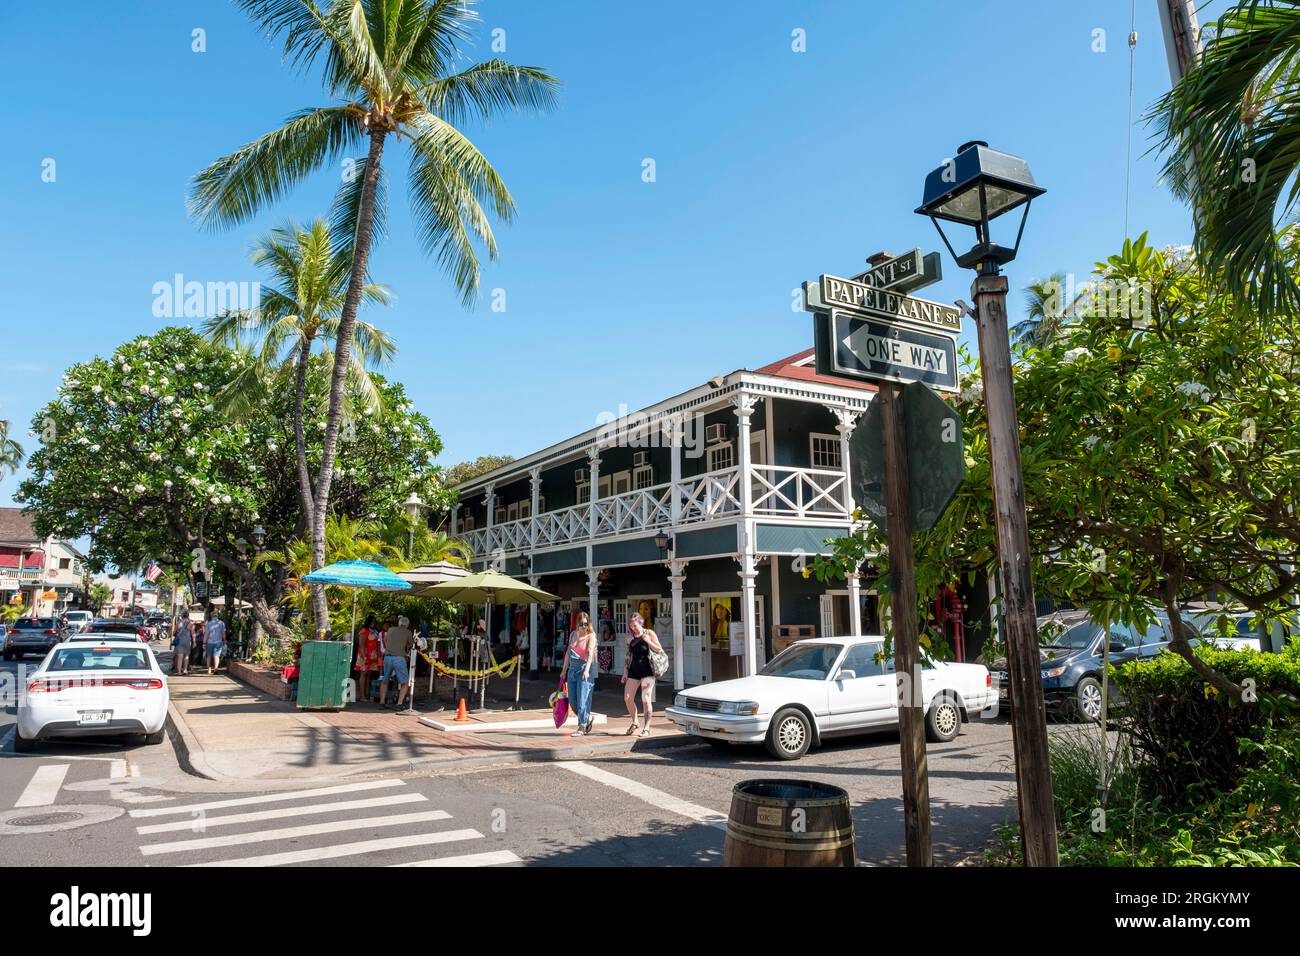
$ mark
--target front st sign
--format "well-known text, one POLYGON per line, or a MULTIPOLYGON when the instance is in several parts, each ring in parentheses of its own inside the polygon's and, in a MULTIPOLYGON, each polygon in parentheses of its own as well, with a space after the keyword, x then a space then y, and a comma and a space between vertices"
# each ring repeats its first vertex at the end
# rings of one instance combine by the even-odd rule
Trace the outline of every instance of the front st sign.
POLYGON ((836 310, 829 317, 830 356, 833 374, 870 381, 921 382, 943 391, 958 391, 956 340, 952 336, 929 333, 907 327, 880 322, 836 310))

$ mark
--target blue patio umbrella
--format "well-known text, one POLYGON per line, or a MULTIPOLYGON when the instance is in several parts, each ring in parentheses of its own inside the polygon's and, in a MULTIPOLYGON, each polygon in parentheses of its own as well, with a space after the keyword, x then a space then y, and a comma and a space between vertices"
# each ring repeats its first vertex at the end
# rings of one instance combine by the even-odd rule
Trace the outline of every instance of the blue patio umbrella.
MULTIPOLYGON (((349 588, 391 591, 408 590, 411 585, 389 569, 379 564, 360 560, 350 560, 330 564, 303 576, 301 580, 310 583, 340 586, 349 588)), ((356 595, 354 590, 353 600, 352 635, 356 634, 356 595)))

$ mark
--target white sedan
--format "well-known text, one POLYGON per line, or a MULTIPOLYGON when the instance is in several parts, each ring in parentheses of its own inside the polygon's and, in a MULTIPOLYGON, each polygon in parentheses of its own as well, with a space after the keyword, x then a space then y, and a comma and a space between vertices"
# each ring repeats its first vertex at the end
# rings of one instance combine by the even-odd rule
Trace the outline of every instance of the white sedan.
MULTIPOLYGON (((892 658, 884 658, 882 636, 811 639, 794 643, 768 663, 757 676, 703 685, 678 694, 665 716, 687 733, 718 743, 765 743, 770 753, 781 759, 796 759, 827 737, 895 727, 898 722, 898 692, 892 658)), ((928 739, 940 742, 953 739, 959 732, 963 718, 997 704, 997 693, 988 670, 982 665, 923 661, 921 697, 928 739)))
POLYGON ((57 644, 29 677, 18 703, 14 750, 21 752, 31 752, 37 740, 58 736, 79 736, 142 733, 147 744, 162 743, 169 701, 168 683, 151 649, 133 638, 114 637, 94 642, 79 641, 57 644))

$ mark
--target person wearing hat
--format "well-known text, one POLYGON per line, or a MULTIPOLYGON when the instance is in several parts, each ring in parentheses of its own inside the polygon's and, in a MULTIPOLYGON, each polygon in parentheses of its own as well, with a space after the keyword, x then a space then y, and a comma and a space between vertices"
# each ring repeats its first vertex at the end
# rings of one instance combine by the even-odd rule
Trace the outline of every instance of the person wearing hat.
POLYGON ((407 663, 407 656, 414 636, 409 627, 409 618, 402 616, 397 619, 397 624, 389 628, 384 635, 384 649, 382 678, 380 686, 380 697, 381 707, 387 707, 387 692, 390 679, 396 679, 399 683, 396 709, 402 709, 408 691, 409 673, 407 663))

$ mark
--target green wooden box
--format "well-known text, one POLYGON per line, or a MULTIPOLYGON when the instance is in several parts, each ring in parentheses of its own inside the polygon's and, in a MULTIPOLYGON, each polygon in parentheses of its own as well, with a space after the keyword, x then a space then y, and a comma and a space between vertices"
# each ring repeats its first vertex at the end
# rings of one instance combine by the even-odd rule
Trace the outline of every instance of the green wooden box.
POLYGON ((345 703, 347 686, 350 675, 351 653, 351 643, 332 641, 307 641, 302 644, 297 702, 299 709, 342 709, 345 703))

